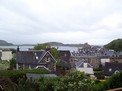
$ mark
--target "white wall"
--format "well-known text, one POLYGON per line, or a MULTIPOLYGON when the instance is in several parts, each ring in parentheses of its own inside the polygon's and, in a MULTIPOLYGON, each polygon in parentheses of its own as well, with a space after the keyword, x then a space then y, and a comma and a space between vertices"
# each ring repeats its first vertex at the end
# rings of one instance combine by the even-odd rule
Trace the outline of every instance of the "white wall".
POLYGON ((110 59, 108 58, 103 58, 105 59, 101 59, 101 64, 104 65, 105 65, 105 62, 110 62, 110 59))
POLYGON ((12 51, 2 51, 2 55, 1 60, 8 60, 9 61, 12 57, 12 51))
POLYGON ((77 68, 75 69, 81 72, 83 72, 87 74, 94 74, 93 69, 94 68, 77 68))

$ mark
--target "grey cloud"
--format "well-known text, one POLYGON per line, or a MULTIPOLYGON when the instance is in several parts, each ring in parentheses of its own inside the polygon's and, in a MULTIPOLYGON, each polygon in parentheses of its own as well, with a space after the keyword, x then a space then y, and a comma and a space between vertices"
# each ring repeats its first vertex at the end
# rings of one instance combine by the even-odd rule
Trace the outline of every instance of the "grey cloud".
MULTIPOLYGON (((35 3, 36 1, 38 5, 37 9, 33 4, 29 6, 29 0, 23 0, 19 1, 11 0, 1 0, 0 3, 0 33, 1 38, 4 38, 8 40, 12 40, 15 42, 16 37, 18 37, 18 40, 24 40, 26 42, 30 41, 31 43, 31 39, 34 38, 36 42, 42 41, 57 40, 58 42, 58 36, 54 35, 56 36, 53 38, 49 37, 51 36, 44 37, 43 34, 57 33, 61 36, 62 33, 66 33, 71 39, 72 36, 76 37, 70 40, 71 42, 77 40, 78 36, 74 34, 74 35, 70 34, 70 32, 77 32, 86 33, 86 36, 89 36, 91 37, 88 37, 78 35, 84 38, 80 40, 84 40, 89 41, 85 38, 92 39, 91 41, 96 40, 95 44, 98 41, 95 36, 96 31, 107 30, 104 32, 110 34, 98 35, 100 41, 101 39, 104 43, 105 36, 109 40, 114 38, 121 37, 114 32, 110 33, 109 32, 114 30, 110 27, 110 26, 102 24, 101 23, 105 18, 110 16, 115 13, 118 14, 122 15, 122 10, 121 1, 107 0, 109 1, 103 0, 98 1, 92 0, 94 1, 87 0, 83 0, 81 4, 81 0, 75 1, 63 1, 63 0, 59 2, 54 0, 50 1, 46 0, 46 1, 35 0, 35 3), (7 35, 9 34, 13 34, 14 36, 8 38, 3 35, 7 35), (41 40, 37 39, 39 38, 43 39, 41 40), (90 36, 90 32, 92 35, 90 36), (26 39, 26 40, 23 39, 27 38, 26 39)), ((122 33, 122 32, 118 30, 121 29, 121 23, 119 23, 117 27, 116 25, 116 30, 120 33, 122 33)), ((59 38, 59 41, 63 41, 63 39, 59 38)), ((69 41, 69 39, 65 40, 64 41, 65 41, 69 41)))

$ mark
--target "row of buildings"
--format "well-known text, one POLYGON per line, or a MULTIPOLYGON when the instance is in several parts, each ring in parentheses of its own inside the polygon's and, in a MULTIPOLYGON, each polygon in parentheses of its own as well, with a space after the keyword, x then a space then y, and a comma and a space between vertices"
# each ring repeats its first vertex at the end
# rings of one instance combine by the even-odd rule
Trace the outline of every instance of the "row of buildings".
MULTIPOLYGON (((57 61, 50 52, 51 51, 45 50, 35 50, 21 51, 18 46, 16 52, 11 51, 11 54, 12 56, 12 53, 16 53, 16 69, 35 69, 44 68, 46 69, 54 72, 57 71, 57 66, 63 67, 66 70, 75 69, 81 71, 82 71, 88 74, 94 74, 93 69, 100 67, 104 69, 104 74, 109 75, 110 75, 119 71, 120 70, 122 70, 122 52, 116 52, 113 50, 109 50, 102 47, 96 46, 92 46, 86 43, 85 43, 82 48, 79 49, 75 52, 71 52, 68 50, 59 50, 59 60, 61 61, 57 62, 57 61)), ((4 53, 6 58, 11 58, 10 53, 5 55, 5 51, 1 51, 3 52, 0 52, 0 57, 3 61, 4 55, 3 57, 4 53), (6 56, 8 55, 8 57, 6 56)), ((6 51, 6 53, 8 53, 8 51, 6 51)), ((5 59, 7 60, 9 59, 5 59)))

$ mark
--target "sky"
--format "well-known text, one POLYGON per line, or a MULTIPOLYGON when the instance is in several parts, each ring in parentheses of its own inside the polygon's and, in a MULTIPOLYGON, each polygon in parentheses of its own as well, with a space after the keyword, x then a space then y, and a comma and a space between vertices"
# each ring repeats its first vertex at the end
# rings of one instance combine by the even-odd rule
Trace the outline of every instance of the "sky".
POLYGON ((39 43, 50 42, 54 41, 61 42, 67 44, 79 44, 88 43, 94 45, 102 45, 106 44, 115 39, 122 38, 122 0, 0 0, 0 40, 5 40, 8 42, 16 44, 34 44, 39 43))

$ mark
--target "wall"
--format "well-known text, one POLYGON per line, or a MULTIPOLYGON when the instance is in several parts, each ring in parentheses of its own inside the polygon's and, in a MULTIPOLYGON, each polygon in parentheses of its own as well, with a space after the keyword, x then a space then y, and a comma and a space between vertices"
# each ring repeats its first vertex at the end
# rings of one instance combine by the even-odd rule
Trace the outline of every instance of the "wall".
POLYGON ((1 60, 8 60, 9 61, 12 57, 12 51, 2 51, 2 55, 1 60))

